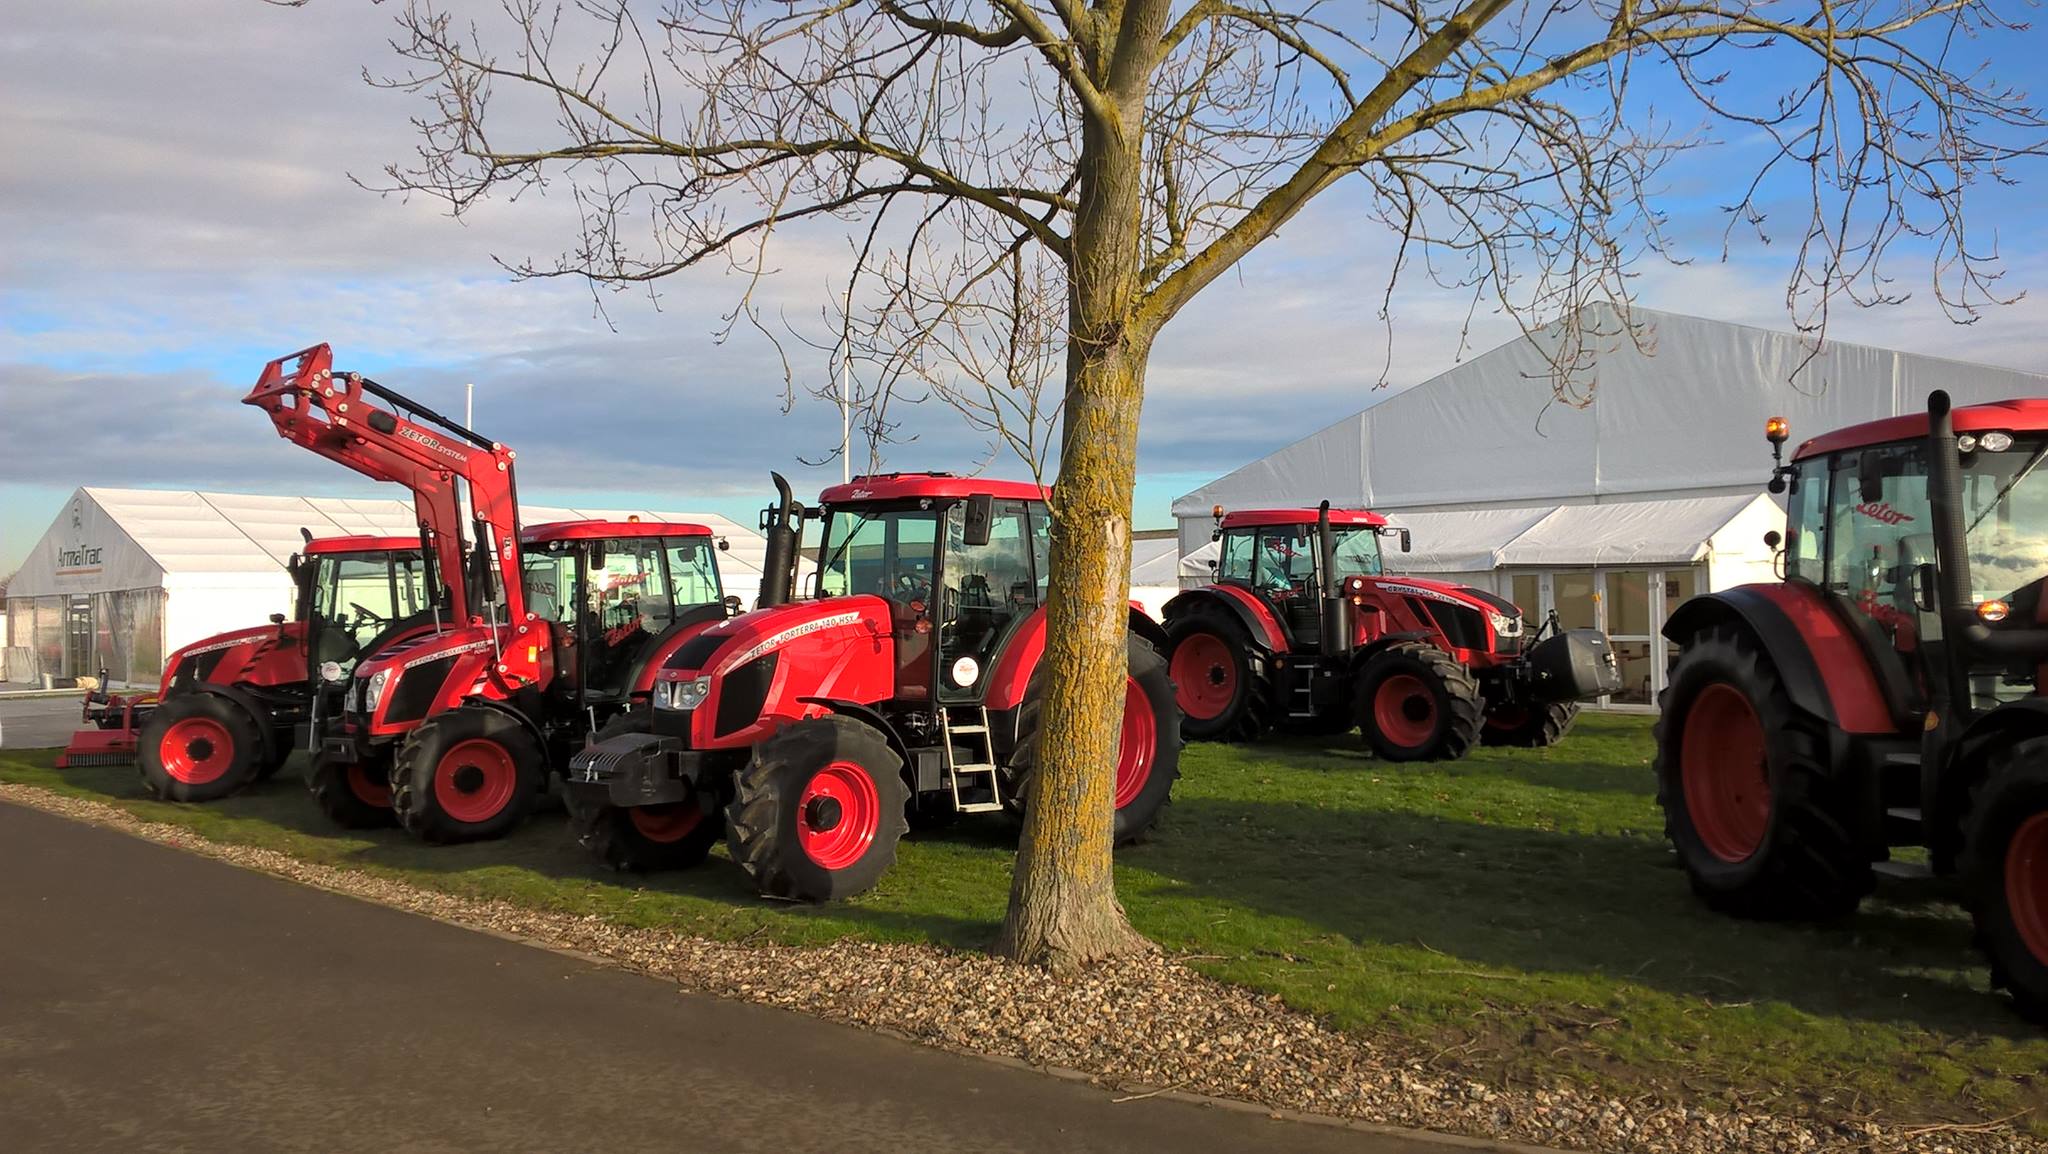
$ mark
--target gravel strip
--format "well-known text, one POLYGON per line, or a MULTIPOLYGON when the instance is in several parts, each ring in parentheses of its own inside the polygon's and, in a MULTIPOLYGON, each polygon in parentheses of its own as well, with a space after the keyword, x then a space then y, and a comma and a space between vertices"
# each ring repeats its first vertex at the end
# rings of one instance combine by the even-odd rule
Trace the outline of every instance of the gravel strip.
POLYGON ((1161 956, 1138 957, 1067 979, 982 955, 920 946, 843 941, 820 947, 746 945, 449 895, 346 869, 308 863, 276 851, 218 843, 176 826, 144 821, 115 806, 0 782, 0 799, 120 830, 157 842, 446 921, 589 955, 702 992, 785 1008, 946 1048, 1017 1059, 1036 1066, 1069 1069, 1132 1092, 1161 1088, 1374 1123, 1571 1149, 1696 1154, 1711 1152, 1913 1151, 1931 1154, 2048 1151, 2048 1146, 2003 1126, 1918 1128, 1707 1108, 1646 1097, 1619 1099, 1573 1087, 1505 1088, 1428 1069, 1420 1058, 1381 1047, 1368 1037, 1329 1029, 1271 996, 1216 982, 1161 956))

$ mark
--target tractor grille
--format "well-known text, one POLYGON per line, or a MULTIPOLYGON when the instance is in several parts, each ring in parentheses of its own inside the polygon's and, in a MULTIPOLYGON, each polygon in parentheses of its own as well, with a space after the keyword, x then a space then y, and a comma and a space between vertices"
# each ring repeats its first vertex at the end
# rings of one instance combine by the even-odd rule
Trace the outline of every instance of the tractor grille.
POLYGON ((459 654, 451 654, 406 670, 399 676, 397 685, 389 691, 391 699, 384 718, 390 723, 408 722, 423 718, 440 692, 459 654))
POLYGON ((1433 622, 1444 635, 1447 644, 1453 648, 1486 649, 1488 631, 1482 615, 1476 610, 1469 607, 1410 597, 1412 607, 1426 620, 1433 622))
POLYGON ((720 698, 715 720, 715 735, 722 736, 739 730, 754 722, 760 715, 773 680, 779 654, 771 652, 741 667, 723 678, 719 688, 720 698))

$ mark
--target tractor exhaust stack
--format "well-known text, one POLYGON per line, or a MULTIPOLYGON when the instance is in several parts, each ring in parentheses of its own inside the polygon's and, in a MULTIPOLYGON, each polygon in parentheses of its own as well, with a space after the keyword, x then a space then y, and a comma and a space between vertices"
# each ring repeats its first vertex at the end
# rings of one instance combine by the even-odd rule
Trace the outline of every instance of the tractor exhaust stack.
POLYGON ((770 472, 778 494, 777 504, 762 511, 761 526, 767 544, 758 599, 761 608, 785 604, 793 600, 803 509, 795 502, 790 485, 780 473, 770 472))

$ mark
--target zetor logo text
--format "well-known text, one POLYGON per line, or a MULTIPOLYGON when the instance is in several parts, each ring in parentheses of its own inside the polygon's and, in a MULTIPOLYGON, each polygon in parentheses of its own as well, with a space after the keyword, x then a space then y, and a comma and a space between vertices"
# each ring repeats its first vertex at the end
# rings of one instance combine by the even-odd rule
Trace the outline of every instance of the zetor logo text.
POLYGON ((467 460, 464 454, 440 442, 435 438, 409 427, 402 427, 398 430, 399 435, 422 445, 434 451, 459 461, 467 460))
POLYGON ((1894 525, 1915 520, 1913 516, 1895 508, 1887 502, 1865 502, 1854 507, 1855 512, 1888 525, 1894 525))

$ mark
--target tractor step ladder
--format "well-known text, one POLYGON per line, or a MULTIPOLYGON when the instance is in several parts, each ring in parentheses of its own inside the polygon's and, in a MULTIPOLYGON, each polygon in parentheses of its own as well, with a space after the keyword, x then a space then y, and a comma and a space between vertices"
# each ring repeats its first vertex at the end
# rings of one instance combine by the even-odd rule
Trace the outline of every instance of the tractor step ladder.
POLYGON ((1294 719, 1303 719, 1315 717, 1316 712, 1314 700, 1313 685, 1317 672, 1312 666, 1307 675, 1302 677, 1292 685, 1287 704, 1287 716, 1294 719))
POLYGON ((1890 860, 1872 863, 1872 872, 1878 876, 1898 881, 1911 881, 1932 879, 1935 875, 1927 863, 1890 860))
MULTIPOLYGON (((970 724, 955 724, 950 716, 954 707, 941 706, 938 711, 941 733, 941 749, 947 784, 956 810, 965 814, 998 811, 1004 808, 1001 792, 1000 771, 994 762, 992 741, 986 707, 958 707, 975 719, 970 724), (970 801, 962 799, 962 775, 972 776, 986 775, 988 800, 970 801), (981 761, 963 762, 955 760, 954 743, 955 738, 979 739, 981 761)), ((972 789, 979 783, 969 782, 967 788, 972 789)))

